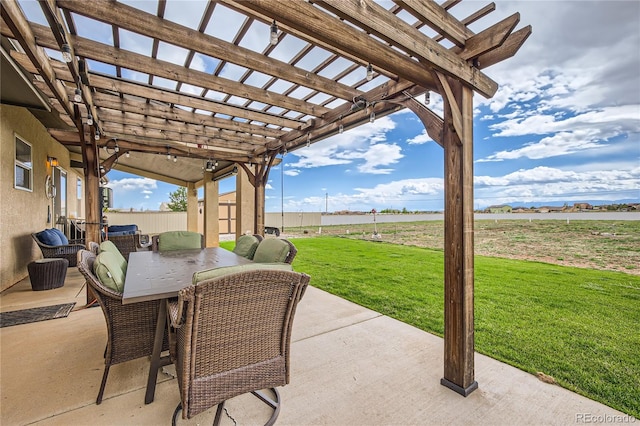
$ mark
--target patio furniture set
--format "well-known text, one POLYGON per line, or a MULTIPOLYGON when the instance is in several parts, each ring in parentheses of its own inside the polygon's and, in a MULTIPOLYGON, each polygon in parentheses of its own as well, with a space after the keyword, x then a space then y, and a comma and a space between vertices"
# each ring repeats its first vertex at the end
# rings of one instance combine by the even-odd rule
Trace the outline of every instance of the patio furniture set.
POLYGON ((105 317, 108 335, 105 353, 105 368, 96 403, 102 402, 110 366, 141 357, 151 356, 145 399, 146 404, 153 403, 158 370, 164 365, 175 364, 181 401, 173 414, 174 425, 181 410, 183 419, 188 419, 217 405, 215 424, 219 423, 225 400, 251 392, 274 411, 266 424, 273 424, 279 413, 280 399, 276 387, 289 383, 289 354, 291 330, 297 303, 302 297, 310 278, 306 274, 294 272, 291 264, 297 252, 294 245, 287 240, 248 235, 240 237, 233 252, 218 247, 204 248, 202 235, 198 233, 176 231, 159 234, 150 251, 131 252, 127 260, 112 242, 92 243, 90 249, 78 251, 78 268, 96 297, 105 317))

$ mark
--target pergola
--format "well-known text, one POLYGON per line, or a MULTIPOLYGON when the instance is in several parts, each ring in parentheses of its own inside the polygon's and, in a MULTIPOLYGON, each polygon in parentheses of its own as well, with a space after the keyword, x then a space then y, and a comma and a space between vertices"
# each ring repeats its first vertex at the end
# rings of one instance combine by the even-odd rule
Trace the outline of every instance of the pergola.
POLYGON ((330 136, 404 108, 412 110, 424 124, 428 135, 444 149, 445 173, 445 349, 443 384, 466 396, 478 386, 474 378, 474 335, 473 302, 474 276, 473 217, 473 92, 490 99, 499 86, 481 70, 513 56, 531 33, 530 25, 515 31, 520 17, 517 13, 478 32, 468 27, 496 9, 493 2, 460 20, 448 12, 462 0, 446 0, 442 5, 430 0, 226 0, 203 2, 200 15, 180 24, 164 17, 168 8, 180 5, 166 0, 139 3, 108 0, 39 0, 44 22, 29 21, 15 0, 2 0, 2 35, 13 42, 12 59, 33 75, 33 83, 44 93, 57 117, 42 120, 52 137, 68 148, 74 160, 81 162, 85 172, 87 237, 98 242, 100 215, 98 192, 100 178, 113 167, 187 187, 191 209, 196 188, 204 186, 205 199, 217 191, 217 179, 237 170, 251 192, 254 232, 264 231, 264 192, 270 168, 286 152, 317 143, 330 136), (415 98, 430 91, 440 94, 444 101, 444 117, 439 116, 415 98), (162 54, 169 50, 180 53, 180 60, 162 54), (147 49, 126 43, 133 36, 147 49))

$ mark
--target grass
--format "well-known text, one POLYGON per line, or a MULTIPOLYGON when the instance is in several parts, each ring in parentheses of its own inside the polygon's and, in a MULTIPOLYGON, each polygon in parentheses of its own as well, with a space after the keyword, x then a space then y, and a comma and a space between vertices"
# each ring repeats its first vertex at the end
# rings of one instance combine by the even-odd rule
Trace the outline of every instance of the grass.
MULTIPOLYGON (((542 372, 553 377, 559 385, 638 418, 640 411, 640 277, 630 274, 476 255, 475 264, 475 345, 477 351, 531 373, 542 372)), ((439 336, 443 336, 443 251, 418 247, 333 237, 293 239, 299 251, 294 264, 295 270, 309 273, 314 286, 439 336)))

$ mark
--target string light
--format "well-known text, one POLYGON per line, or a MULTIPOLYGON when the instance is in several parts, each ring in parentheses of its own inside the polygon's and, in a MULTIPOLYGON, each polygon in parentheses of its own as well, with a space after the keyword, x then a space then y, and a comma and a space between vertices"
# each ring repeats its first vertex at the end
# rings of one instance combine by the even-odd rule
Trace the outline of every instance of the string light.
POLYGON ((130 158, 130 153, 128 150, 125 154, 126 157, 129 158, 130 158))
MULTIPOLYGON (((95 141, 100 140, 100 133, 98 129, 97 130, 97 127, 95 132, 94 139, 97 140, 95 141)), ((106 145, 105 148, 106 150, 106 145)))
POLYGON ((310 133, 307 134, 307 139, 306 146, 309 147, 311 143, 310 137, 310 133))
POLYGON ((68 63, 72 62, 73 58, 71 52, 71 48, 69 44, 67 43, 63 43, 61 47, 61 51, 63 60, 67 63, 68 63))
POLYGON ((273 22, 271 26, 270 27, 270 44, 273 46, 277 45, 278 41, 278 37, 277 32, 278 32, 278 28, 277 24, 275 20, 273 20, 273 22))
POLYGON ((367 67, 366 77, 367 81, 371 81, 373 78, 373 70, 372 65, 370 62, 367 67))
POLYGON ((370 123, 374 123, 375 119, 375 113, 373 110, 370 115, 369 123, 370 121, 370 123))
POLYGON ((88 115, 86 124, 90 126, 93 125, 93 118, 91 114, 89 113, 88 115))
POLYGON ((424 104, 427 105, 430 103, 430 93, 428 90, 425 94, 424 104))
POLYGON ((177 156, 174 155, 173 157, 173 161, 174 163, 177 162, 177 156))
POLYGON ((76 88, 74 93, 74 97, 73 99, 74 103, 81 103, 82 101, 82 93, 80 89, 81 88, 76 88))
POLYGON ((339 134, 342 134, 344 131, 344 127, 342 121, 342 115, 340 115, 339 118, 340 122, 339 127, 339 134))

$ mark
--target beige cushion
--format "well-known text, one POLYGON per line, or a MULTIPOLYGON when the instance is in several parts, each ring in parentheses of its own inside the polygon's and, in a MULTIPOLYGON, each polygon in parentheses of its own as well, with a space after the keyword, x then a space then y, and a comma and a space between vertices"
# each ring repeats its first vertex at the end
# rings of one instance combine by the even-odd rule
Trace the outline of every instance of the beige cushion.
POLYGON ((191 283, 196 284, 203 281, 222 276, 230 274, 254 270, 276 270, 293 271, 291 264, 281 263, 248 263, 250 264, 215 268, 194 273, 191 283))
POLYGON ((118 259, 121 269, 126 276, 127 266, 128 266, 127 261, 113 242, 109 241, 105 241, 100 244, 99 249, 99 253, 105 252, 109 252, 114 254, 118 259))
POLYGON ((290 247, 288 243, 280 239, 274 238, 265 238, 258 246, 252 260, 257 263, 277 263, 285 261, 290 250, 290 247))
POLYGON ((94 272, 100 282, 105 286, 117 292, 122 293, 124 288, 125 277, 125 273, 122 271, 121 264, 118 258, 113 252, 106 251, 99 254, 94 261, 94 272))
POLYGON ((248 259, 253 259, 253 257, 260 241, 255 236, 251 235, 243 235, 238 239, 234 248, 233 252, 238 255, 244 257, 248 259))

